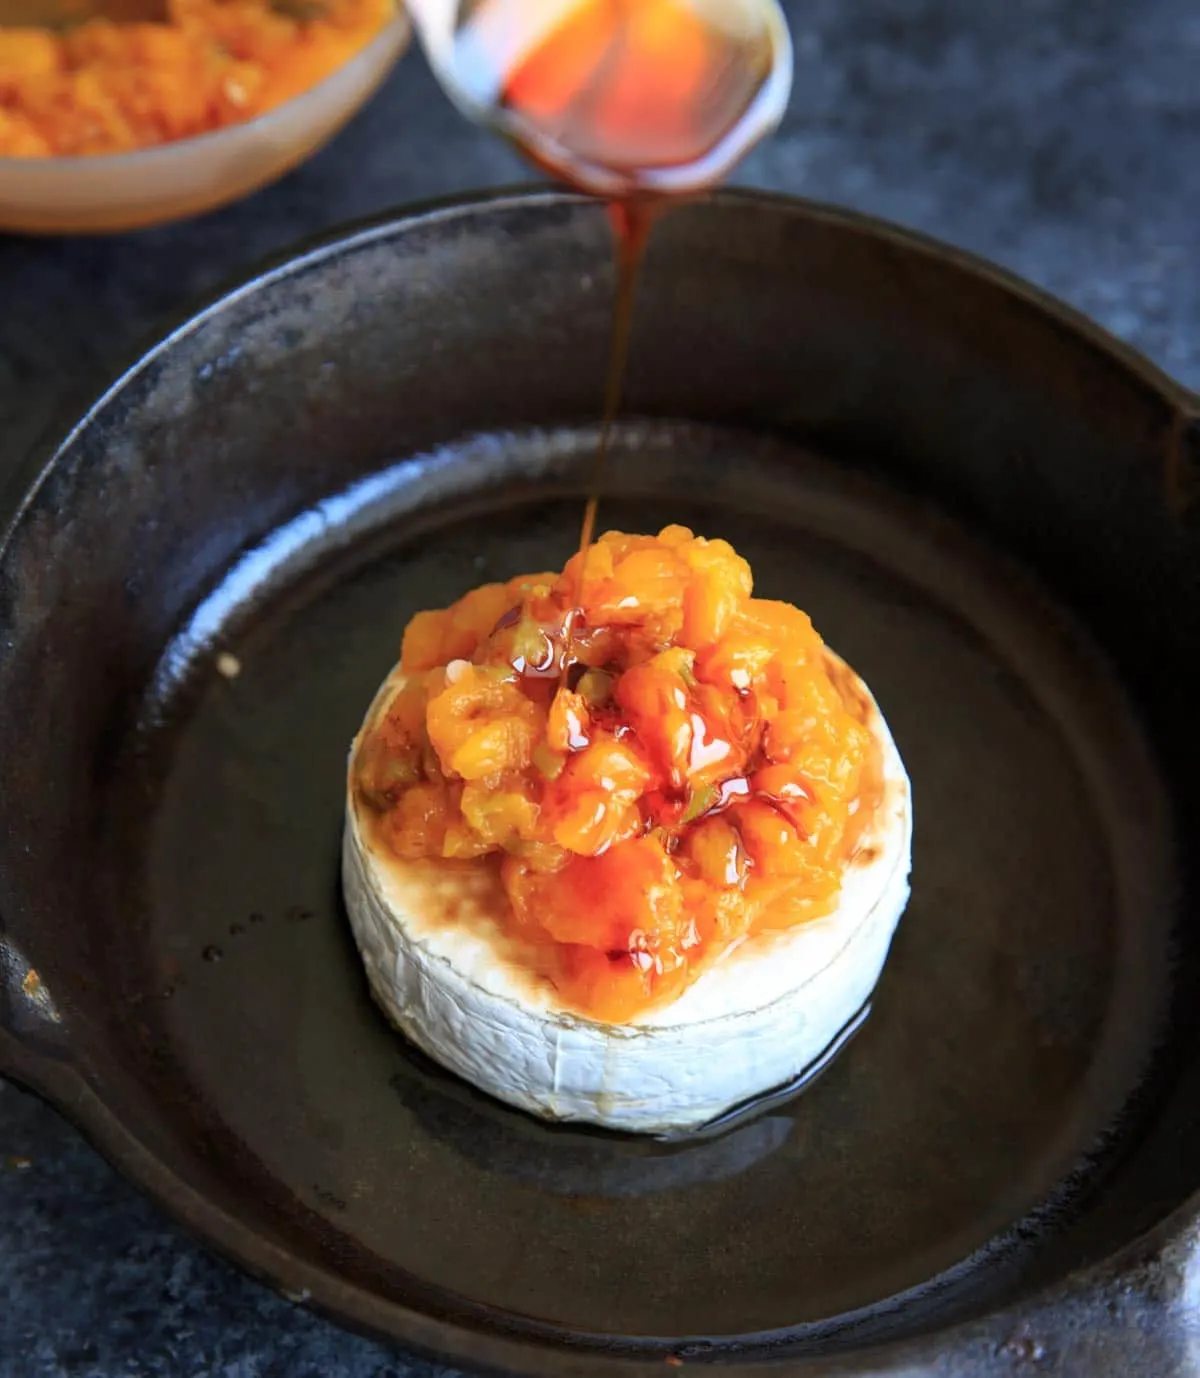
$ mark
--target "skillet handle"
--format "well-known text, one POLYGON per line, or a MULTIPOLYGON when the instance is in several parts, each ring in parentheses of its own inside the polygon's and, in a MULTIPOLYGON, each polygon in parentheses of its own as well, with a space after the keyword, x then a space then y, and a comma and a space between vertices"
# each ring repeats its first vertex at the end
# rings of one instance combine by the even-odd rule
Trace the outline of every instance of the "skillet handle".
POLYGON ((1168 461, 1168 486, 1174 507, 1183 516, 1193 515, 1200 504, 1200 393, 1191 397, 1189 406, 1181 410, 1172 440, 1168 461))
POLYGON ((54 999, 37 971, 0 929, 0 1073, 53 1100, 61 1102, 69 1094, 75 1075, 70 1059, 66 1025, 54 999))

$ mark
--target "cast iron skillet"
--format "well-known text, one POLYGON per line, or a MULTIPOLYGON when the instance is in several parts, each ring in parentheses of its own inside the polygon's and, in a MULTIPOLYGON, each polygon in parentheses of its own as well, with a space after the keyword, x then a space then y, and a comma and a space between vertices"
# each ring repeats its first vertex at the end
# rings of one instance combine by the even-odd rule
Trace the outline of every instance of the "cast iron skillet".
POLYGON ((544 1376, 661 1374, 665 1364, 716 1363, 732 1374, 996 1373, 1039 1360, 1119 1375, 1189 1373, 1199 1273, 1200 1083, 1193 1010, 1200 956, 1196 839, 1200 818, 1200 539, 1190 517, 1200 446, 1196 401, 1082 320, 982 264, 862 218, 793 202, 731 194, 674 214, 657 234, 644 280, 606 522, 644 530, 675 519, 732 539, 755 563, 761 591, 799 601, 878 693, 913 777, 916 815, 914 894, 866 1027, 812 1091, 720 1135, 675 1145, 546 1127, 491 1103, 413 1056, 371 1006, 340 908, 337 860, 346 746, 411 614, 483 580, 556 564, 572 547, 594 441, 613 284, 603 211, 574 197, 546 192, 439 206, 346 232, 229 293, 149 352, 70 432, 18 506, 0 556, 0 1066, 53 1101, 175 1216, 259 1276, 349 1323, 467 1363, 544 1376))

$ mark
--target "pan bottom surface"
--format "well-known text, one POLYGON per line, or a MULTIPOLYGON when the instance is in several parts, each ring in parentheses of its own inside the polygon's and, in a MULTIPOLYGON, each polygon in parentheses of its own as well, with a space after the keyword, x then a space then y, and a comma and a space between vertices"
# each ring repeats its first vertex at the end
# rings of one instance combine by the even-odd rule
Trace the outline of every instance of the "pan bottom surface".
POLYGON ((481 582, 560 565, 574 547, 594 433, 582 430, 485 437, 377 472, 276 532, 218 580, 165 655, 144 704, 113 816, 140 818, 135 871, 120 878, 147 919, 140 966, 153 980, 150 1019, 173 1062, 170 1096, 179 1131, 200 1142, 243 1217, 355 1285, 463 1320, 544 1334, 722 1339, 788 1331, 799 1345, 825 1349, 893 1336, 986 1307, 1017 1292, 1032 1260, 1083 1210, 1138 1125, 1128 1106, 1151 1067, 1169 993, 1166 812, 1133 719, 1101 660, 1024 577, 936 516, 802 452, 763 438, 655 422, 619 433, 601 526, 652 531, 673 520, 730 540, 753 563, 759 594, 795 601, 876 692, 914 782, 914 891, 864 1028, 810 1092, 701 1141, 667 1143, 546 1126, 491 1101, 430 1066, 390 1030, 371 1002, 341 905, 338 859, 347 747, 414 611, 444 604, 481 582))

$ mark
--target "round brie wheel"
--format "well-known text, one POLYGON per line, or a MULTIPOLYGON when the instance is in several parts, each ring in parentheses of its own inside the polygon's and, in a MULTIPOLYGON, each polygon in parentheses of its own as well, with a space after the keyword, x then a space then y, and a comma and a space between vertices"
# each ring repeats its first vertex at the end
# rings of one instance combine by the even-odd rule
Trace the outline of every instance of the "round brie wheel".
POLYGON ((802 1077, 860 1011, 876 984, 910 891, 911 787, 891 734, 869 690, 828 650, 838 673, 852 676, 869 709, 869 724, 882 750, 884 786, 879 804, 846 871, 836 911, 784 931, 755 935, 729 951, 673 1002, 619 1025, 600 1023, 563 1008, 550 981, 536 974, 526 952, 500 925, 508 903, 494 868, 471 862, 402 862, 374 834, 373 815, 352 786, 353 764, 360 739, 405 682, 397 669, 383 685, 352 748, 343 849, 343 886, 348 912, 373 995, 391 1022, 428 1056, 486 1093, 547 1120, 584 1122, 616 1130, 659 1134, 701 1127, 731 1109, 802 1077))

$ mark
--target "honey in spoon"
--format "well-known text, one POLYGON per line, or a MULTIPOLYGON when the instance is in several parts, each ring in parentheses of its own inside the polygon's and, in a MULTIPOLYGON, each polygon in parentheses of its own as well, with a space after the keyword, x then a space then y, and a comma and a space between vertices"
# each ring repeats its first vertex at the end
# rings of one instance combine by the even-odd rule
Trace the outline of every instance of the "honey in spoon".
POLYGON ((531 160, 575 189, 607 199, 616 239, 617 283, 613 330, 596 467, 582 529, 581 550, 591 544, 606 452, 621 393, 637 277, 655 214, 674 200, 713 187, 780 121, 791 90, 792 50, 786 23, 776 0, 409 0, 409 8, 431 65, 447 94, 470 118, 505 135, 531 160))
POLYGON ((694 192, 713 186, 779 121, 791 90, 792 54, 786 23, 775 0, 461 0, 411 0, 410 9, 433 70, 449 95, 469 117, 508 136, 530 158, 573 187, 606 198, 694 192))

